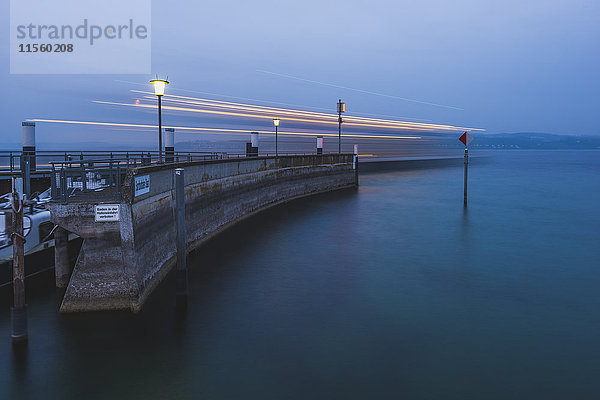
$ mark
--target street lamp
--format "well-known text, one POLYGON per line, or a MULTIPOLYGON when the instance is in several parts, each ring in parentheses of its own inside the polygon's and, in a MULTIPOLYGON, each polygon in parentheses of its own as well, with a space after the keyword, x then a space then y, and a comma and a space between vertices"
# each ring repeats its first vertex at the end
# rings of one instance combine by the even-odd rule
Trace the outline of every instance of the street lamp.
POLYGON ((161 104, 161 99, 164 94, 165 86, 170 83, 166 80, 162 80, 158 78, 150 81, 154 86, 154 90, 155 94, 158 98, 158 119, 159 141, 159 162, 162 163, 162 127, 161 104))
POLYGON ((280 123, 280 119, 276 118, 274 118, 273 121, 275 127, 276 141, 276 156, 278 156, 278 127, 280 123))
POLYGON ((345 112, 345 103, 341 102, 340 98, 337 104, 338 120, 338 152, 341 153, 341 131, 342 119, 341 114, 345 112))

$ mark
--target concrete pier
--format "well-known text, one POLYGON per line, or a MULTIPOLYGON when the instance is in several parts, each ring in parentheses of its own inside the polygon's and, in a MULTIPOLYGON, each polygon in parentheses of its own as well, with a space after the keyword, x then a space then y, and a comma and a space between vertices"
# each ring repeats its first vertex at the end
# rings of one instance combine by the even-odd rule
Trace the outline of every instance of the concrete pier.
POLYGON ((58 225, 55 230, 54 234, 55 252, 54 250, 55 258, 55 277, 56 287, 61 288, 67 287, 70 275, 70 262, 68 246, 68 231, 58 225))
POLYGON ((226 227, 257 211, 301 196, 355 186, 352 154, 256 157, 140 167, 128 170, 121 192, 121 198, 119 202, 73 198, 67 203, 53 202, 49 205, 52 222, 82 237, 84 241, 80 254, 70 279, 60 312, 71 312, 126 309, 136 312, 140 310, 145 300, 176 263, 176 238, 174 168, 185 168, 185 203, 186 247, 189 252, 226 227), (109 219, 98 219, 97 207, 108 205, 118 206, 116 213, 109 219), (149 185, 135 185, 141 181, 149 185))

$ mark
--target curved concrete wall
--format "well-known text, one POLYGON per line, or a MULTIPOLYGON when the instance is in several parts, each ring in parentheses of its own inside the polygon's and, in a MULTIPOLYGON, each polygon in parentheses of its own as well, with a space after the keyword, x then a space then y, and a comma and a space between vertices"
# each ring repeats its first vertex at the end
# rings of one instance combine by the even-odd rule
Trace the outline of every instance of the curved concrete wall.
POLYGON ((51 203, 52 220, 57 224, 84 237, 84 243, 61 307, 62 312, 128 309, 137 312, 147 297, 176 263, 176 238, 174 212, 174 168, 185 168, 185 181, 187 249, 191 251, 223 228, 259 210, 297 197, 354 186, 356 181, 352 155, 342 155, 261 157, 143 167, 129 171, 124 183, 118 222, 94 222, 94 208, 97 203, 86 202, 63 204, 51 203), (135 195, 136 178, 149 178, 150 186, 147 193, 135 195))

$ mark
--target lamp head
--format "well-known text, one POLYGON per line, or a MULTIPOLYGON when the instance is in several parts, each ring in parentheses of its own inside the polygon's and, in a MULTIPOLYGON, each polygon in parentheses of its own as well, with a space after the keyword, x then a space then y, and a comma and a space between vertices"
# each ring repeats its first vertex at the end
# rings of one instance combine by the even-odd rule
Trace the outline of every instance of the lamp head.
POLYGON ((155 79, 150 81, 154 86, 154 89, 155 95, 160 96, 164 95, 165 88, 167 84, 169 84, 170 83, 166 80, 159 79, 155 79))
POLYGON ((274 126, 278 127, 280 123, 280 119, 276 118, 273 119, 274 126))

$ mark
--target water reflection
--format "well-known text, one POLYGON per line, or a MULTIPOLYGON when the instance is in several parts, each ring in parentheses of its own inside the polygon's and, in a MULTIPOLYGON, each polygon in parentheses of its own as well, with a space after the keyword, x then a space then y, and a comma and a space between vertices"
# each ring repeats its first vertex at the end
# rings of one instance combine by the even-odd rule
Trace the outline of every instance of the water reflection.
MULTIPOLYGON (((207 244, 190 258, 189 305, 186 315, 176 314, 174 275, 169 275, 140 313, 100 313, 58 316, 58 295, 52 283, 27 286, 31 338, 26 352, 17 355, 9 344, 9 296, 0 292, 6 308, 0 309, 0 324, 6 340, 0 340, 0 398, 247 398, 276 399, 338 398, 353 399, 376 398, 593 398, 600 390, 595 374, 600 368, 595 312, 600 306, 598 291, 600 255, 595 242, 600 222, 596 210, 598 168, 561 167, 574 155, 553 152, 543 166, 552 172, 529 169, 530 157, 503 159, 470 168, 470 205, 462 208, 462 168, 434 169, 362 176, 360 189, 291 202, 252 217, 207 244), (544 194, 557 189, 556 179, 568 183, 569 202, 544 194), (520 171, 518 176, 507 174, 507 165, 520 171)), ((600 167, 596 152, 587 162, 600 167)))

